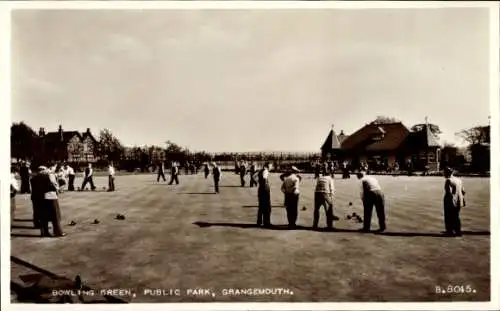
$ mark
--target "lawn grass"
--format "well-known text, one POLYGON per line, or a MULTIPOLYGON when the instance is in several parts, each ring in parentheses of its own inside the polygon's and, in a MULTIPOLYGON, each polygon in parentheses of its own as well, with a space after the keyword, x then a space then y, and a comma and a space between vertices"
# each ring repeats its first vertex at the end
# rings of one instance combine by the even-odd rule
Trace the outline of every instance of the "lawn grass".
MULTIPOLYGON (((272 190, 272 223, 279 226, 273 230, 255 228, 250 225, 256 222, 257 189, 238 187, 239 176, 226 172, 221 182, 221 194, 213 194, 212 181, 200 175, 180 176, 181 185, 169 186, 165 183, 157 183, 155 174, 118 176, 116 180, 117 192, 109 193, 104 191, 107 181, 106 177, 96 177, 97 192, 65 192, 60 199, 63 229, 69 235, 59 239, 43 239, 38 237, 39 231, 30 228, 31 210, 29 195, 18 195, 15 227, 12 234, 12 255, 57 274, 73 279, 77 273, 92 288, 126 288, 138 293, 135 298, 121 297, 130 302, 232 301, 271 302, 347 302, 380 301, 403 302, 426 301, 488 301, 490 296, 489 178, 464 178, 468 205, 461 214, 464 236, 460 238, 445 238, 438 234, 443 230, 442 205, 443 179, 438 177, 377 176, 387 197, 387 235, 364 234, 353 232, 362 225, 344 218, 353 211, 362 214, 359 181, 336 179, 335 214, 341 218, 335 224, 339 232, 316 232, 311 230, 314 180, 307 174, 302 183, 298 229, 291 231, 285 229, 286 217, 278 174, 272 174, 270 178, 272 190), (221 290, 229 288, 287 288, 294 294, 249 296, 223 295, 221 290), (468 294, 435 294, 436 286, 445 287, 449 285, 470 286, 477 292, 468 294), (182 296, 143 296, 143 289, 182 289, 182 296), (195 296, 183 294, 186 288, 206 288, 215 290, 216 296, 195 296), (114 220, 117 213, 125 214, 126 220, 114 220), (98 217, 100 225, 91 224, 98 217), (67 226, 73 219, 77 226, 67 226)), ((12 280, 20 283, 19 276, 27 271, 12 263, 12 280)), ((325 219, 322 211, 320 225, 324 226, 325 219)), ((372 228, 378 228, 375 214, 372 228)), ((74 185, 82 184, 80 176, 74 185)))

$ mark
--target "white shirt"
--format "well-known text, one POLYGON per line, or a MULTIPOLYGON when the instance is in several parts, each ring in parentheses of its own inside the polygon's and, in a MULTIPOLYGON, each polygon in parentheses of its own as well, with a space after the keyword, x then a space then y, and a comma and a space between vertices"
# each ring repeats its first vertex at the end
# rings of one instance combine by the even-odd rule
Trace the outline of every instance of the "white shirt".
POLYGON ((109 166, 108 171, 108 172, 110 176, 114 176, 115 174, 115 170, 113 166, 109 166))
POLYGON ((19 183, 18 181, 15 174, 13 173, 11 173, 11 185, 16 191, 17 193, 20 189, 19 183))
POLYGON ((265 179, 268 179, 269 175, 269 171, 268 169, 264 169, 262 173, 262 177, 265 179))
POLYGON ((445 194, 444 199, 446 203, 451 204, 455 207, 465 207, 465 191, 461 179, 452 175, 450 178, 445 178, 445 194))
POLYGON ((66 175, 75 175, 74 170, 72 167, 68 166, 66 170, 66 175))
POLYGON ((298 194, 300 193, 300 189, 299 184, 300 186, 300 180, 297 176, 296 174, 292 174, 290 175, 284 179, 281 189, 285 194, 298 194))
POLYGON ((320 176, 317 181, 316 186, 315 192, 334 194, 335 192, 334 183, 333 179, 329 176, 320 176))
POLYGON ((54 200, 58 199, 57 190, 58 192, 59 188, 55 174, 50 172, 46 172, 49 176, 50 180, 54 186, 56 190, 56 191, 53 191, 47 192, 44 194, 44 198, 48 200, 54 200))
POLYGON ((361 198, 364 198, 366 192, 378 191, 382 190, 378 180, 371 176, 364 176, 361 180, 361 198))

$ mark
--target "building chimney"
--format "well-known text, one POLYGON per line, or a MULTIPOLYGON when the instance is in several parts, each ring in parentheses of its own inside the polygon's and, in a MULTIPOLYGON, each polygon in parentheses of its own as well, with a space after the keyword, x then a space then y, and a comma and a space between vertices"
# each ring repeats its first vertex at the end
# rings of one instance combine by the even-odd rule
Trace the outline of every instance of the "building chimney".
POLYGON ((42 126, 39 130, 39 135, 40 137, 44 137, 45 135, 45 130, 42 126))

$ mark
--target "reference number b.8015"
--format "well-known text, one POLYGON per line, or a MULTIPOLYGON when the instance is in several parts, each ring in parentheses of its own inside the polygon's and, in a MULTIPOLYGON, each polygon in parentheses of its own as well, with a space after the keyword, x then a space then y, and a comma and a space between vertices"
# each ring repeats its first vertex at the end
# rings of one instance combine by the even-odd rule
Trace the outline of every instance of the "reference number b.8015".
POLYGON ((449 285, 444 287, 440 286, 436 286, 435 290, 436 294, 472 294, 476 293, 476 291, 472 286, 468 285, 449 285))

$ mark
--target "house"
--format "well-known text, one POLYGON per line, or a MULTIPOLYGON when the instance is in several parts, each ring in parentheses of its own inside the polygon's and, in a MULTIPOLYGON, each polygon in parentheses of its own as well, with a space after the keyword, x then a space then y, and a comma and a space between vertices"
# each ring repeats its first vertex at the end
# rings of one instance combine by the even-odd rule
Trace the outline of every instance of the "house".
POLYGON ((430 131, 430 127, 426 124, 419 131, 411 132, 400 122, 381 123, 375 122, 371 122, 350 135, 345 135, 343 131, 338 136, 332 128, 321 148, 323 159, 332 159, 338 162, 346 160, 351 163, 351 167, 359 167, 362 162, 366 162, 371 169, 381 169, 394 166, 397 162, 400 168, 404 168, 410 159, 414 169, 424 169, 427 165, 431 170, 438 169, 439 165, 439 153, 440 147, 437 137, 430 131))
POLYGON ((72 163, 91 162, 96 162, 98 158, 95 153, 98 143, 92 134, 89 127, 85 132, 71 131, 64 131, 60 125, 58 131, 46 133, 44 128, 40 128, 39 132, 39 136, 42 142, 42 152, 46 160, 55 161, 64 161, 72 163))

